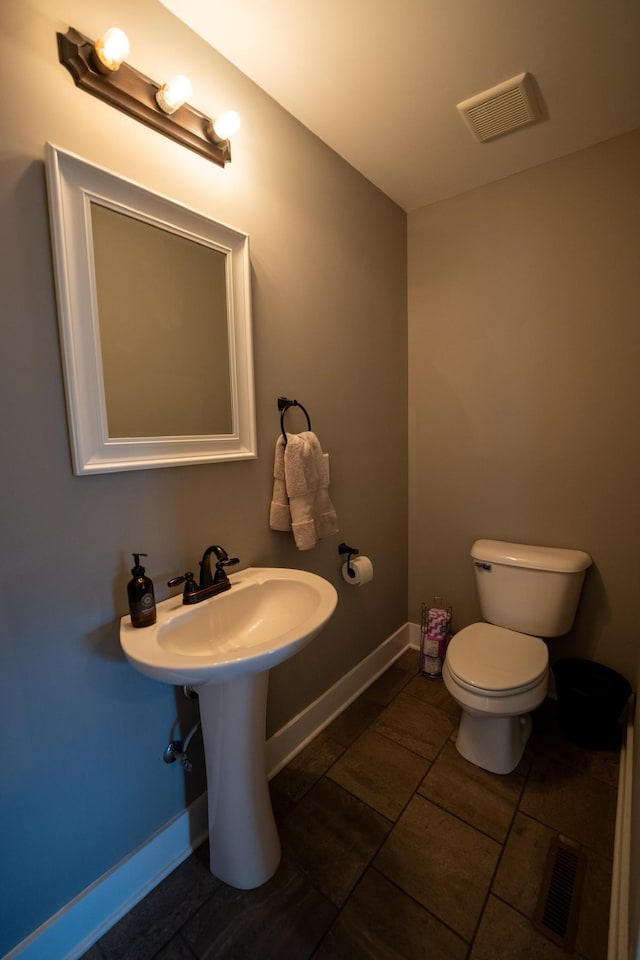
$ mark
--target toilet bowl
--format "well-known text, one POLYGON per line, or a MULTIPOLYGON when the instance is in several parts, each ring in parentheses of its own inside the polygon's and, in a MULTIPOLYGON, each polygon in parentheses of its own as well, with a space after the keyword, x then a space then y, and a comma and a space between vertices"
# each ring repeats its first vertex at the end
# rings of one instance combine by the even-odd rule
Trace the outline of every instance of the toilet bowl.
POLYGON ((532 726, 530 714, 545 698, 548 685, 548 648, 543 638, 561 636, 571 628, 574 620, 585 571, 591 563, 590 555, 580 550, 537 546, 490 540, 477 540, 471 549, 481 610, 486 622, 475 623, 460 630, 450 641, 443 667, 443 681, 462 711, 456 742, 457 751, 469 761, 493 773, 506 774, 515 769, 523 754, 532 726))
POLYGON ((531 728, 530 712, 544 700, 548 686, 548 648, 541 639, 485 623, 479 622, 466 627, 454 636, 449 645, 443 669, 443 679, 446 687, 462 711, 456 742, 457 751, 469 761, 493 773, 506 774, 515 769, 521 759, 531 728))

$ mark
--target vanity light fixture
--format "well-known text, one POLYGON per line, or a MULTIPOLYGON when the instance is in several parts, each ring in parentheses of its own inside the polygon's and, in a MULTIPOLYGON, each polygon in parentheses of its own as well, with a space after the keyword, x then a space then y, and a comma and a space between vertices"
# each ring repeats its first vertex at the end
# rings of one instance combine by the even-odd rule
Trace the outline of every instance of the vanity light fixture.
POLYGON ((125 62, 129 47, 126 35, 117 28, 111 28, 95 43, 71 26, 65 34, 57 33, 59 60, 70 72, 77 86, 217 164, 223 166, 231 160, 230 138, 240 125, 239 116, 233 111, 228 111, 214 121, 185 102, 191 94, 191 86, 186 77, 175 78, 164 85, 156 83, 125 62), (232 114, 235 119, 235 127, 223 124, 232 114))

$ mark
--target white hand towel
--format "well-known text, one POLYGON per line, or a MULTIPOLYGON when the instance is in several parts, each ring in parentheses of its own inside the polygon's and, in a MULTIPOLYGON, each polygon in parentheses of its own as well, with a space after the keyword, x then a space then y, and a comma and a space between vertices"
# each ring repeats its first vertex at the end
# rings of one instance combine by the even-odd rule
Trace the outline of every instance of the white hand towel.
POLYGON ((273 494, 270 509, 270 529, 281 531, 291 531, 291 515, 285 482, 284 459, 285 442, 281 434, 276 443, 274 466, 274 481, 273 494))
POLYGON ((270 525, 272 529, 283 530, 291 529, 297 546, 300 550, 312 549, 318 540, 338 532, 337 517, 329 496, 329 481, 328 458, 323 453, 317 437, 312 431, 306 431, 300 434, 289 434, 285 445, 283 436, 278 438, 274 465, 274 489, 270 512, 270 525), (286 508, 288 500, 288 517, 286 508))

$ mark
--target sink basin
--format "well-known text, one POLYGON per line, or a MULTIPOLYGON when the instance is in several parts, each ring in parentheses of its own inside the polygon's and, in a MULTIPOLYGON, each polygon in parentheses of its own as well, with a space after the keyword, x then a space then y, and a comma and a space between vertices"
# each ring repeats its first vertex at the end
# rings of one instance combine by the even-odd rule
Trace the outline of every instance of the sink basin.
POLYGON ((128 661, 142 674, 164 683, 197 687, 207 775, 210 860, 211 873, 231 886, 246 890, 259 886, 272 876, 280 862, 281 848, 270 800, 265 755, 265 722, 269 669, 302 649, 324 626, 337 607, 336 589, 322 578, 307 571, 275 568, 249 568, 230 575, 231 589, 192 606, 183 604, 180 596, 158 603, 156 624, 147 628, 133 628, 129 615, 121 620, 120 641, 128 661))
POLYGON ((149 628, 133 628, 129 616, 122 619, 120 639, 125 654, 134 667, 147 676, 173 685, 220 683, 245 675, 265 671, 296 653, 318 633, 333 613, 338 597, 333 586, 321 577, 303 570, 272 568, 249 568, 230 575, 231 589, 192 606, 182 604, 181 595, 157 604, 157 623, 149 628))

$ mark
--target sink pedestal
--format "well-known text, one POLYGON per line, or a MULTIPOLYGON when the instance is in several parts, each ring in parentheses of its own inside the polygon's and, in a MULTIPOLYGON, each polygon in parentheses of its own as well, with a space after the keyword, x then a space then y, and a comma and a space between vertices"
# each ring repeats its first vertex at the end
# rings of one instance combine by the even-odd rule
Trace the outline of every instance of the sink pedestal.
POLYGON ((217 878, 238 889, 252 889, 266 882, 275 873, 280 860, 281 848, 270 799, 266 765, 265 740, 266 701, 269 671, 240 677, 223 683, 198 686, 199 702, 207 773, 210 852, 210 870, 217 878))
POLYGON ((183 604, 179 596, 158 602, 156 623, 141 630, 133 627, 130 616, 121 618, 120 643, 130 663, 145 676, 172 685, 188 685, 198 689, 207 774, 211 872, 221 880, 238 889, 252 889, 268 881, 279 865, 281 849, 270 800, 266 766, 265 741, 266 702, 269 671, 304 648, 318 633, 333 614, 337 601, 336 589, 327 581, 309 571, 265 567, 251 567, 230 575, 231 589, 195 604, 183 604))

